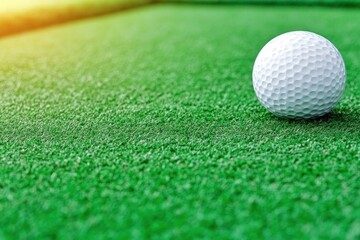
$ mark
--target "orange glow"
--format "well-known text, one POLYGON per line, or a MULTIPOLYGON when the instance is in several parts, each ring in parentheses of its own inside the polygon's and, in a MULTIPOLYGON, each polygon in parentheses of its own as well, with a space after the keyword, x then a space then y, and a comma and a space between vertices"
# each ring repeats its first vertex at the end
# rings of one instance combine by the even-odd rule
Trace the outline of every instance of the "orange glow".
POLYGON ((150 0, 0 0, 0 37, 33 29, 65 22, 76 19, 79 19, 103 14, 134 6, 152 1, 150 0))
POLYGON ((0 13, 8 13, 26 10, 29 9, 36 8, 40 6, 46 6, 58 4, 62 2, 72 2, 68 0, 63 1, 43 0, 30 0, 32 1, 26 0, 2 0, 0 3, 0 13))
POLYGON ((0 3, 0 14, 5 14, 3 13, 9 14, 9 13, 29 10, 41 7, 45 7, 45 8, 49 7, 68 6, 70 5, 93 4, 95 3, 101 6, 102 5, 118 3, 127 2, 142 2, 138 0, 133 1, 125 0, 1 0, 0 3))

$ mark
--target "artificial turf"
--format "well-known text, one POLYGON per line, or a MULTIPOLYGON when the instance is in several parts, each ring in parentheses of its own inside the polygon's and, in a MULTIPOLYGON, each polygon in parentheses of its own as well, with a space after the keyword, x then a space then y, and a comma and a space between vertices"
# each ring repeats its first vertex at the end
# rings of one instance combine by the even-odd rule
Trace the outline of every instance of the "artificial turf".
POLYGON ((157 5, 114 15, 55 27, 0 40, 0 53, 0 239, 270 239, 358 239, 360 235, 360 142, 360 57, 359 27, 360 9, 337 9, 310 7, 282 7, 157 5), (348 80, 345 94, 341 102, 331 114, 318 120, 306 121, 289 121, 276 118, 261 107, 254 94, 251 82, 252 65, 258 52, 267 41, 278 34, 292 30, 310 30, 328 37, 340 50, 347 64, 348 80))

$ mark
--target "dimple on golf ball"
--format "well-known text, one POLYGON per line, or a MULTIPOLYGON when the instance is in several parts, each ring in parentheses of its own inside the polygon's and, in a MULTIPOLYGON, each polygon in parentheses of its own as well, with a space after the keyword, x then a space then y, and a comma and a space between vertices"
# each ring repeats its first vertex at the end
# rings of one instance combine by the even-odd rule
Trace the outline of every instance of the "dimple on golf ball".
POLYGON ((346 78, 345 64, 341 55, 335 46, 328 40, 321 36, 314 33, 302 31, 296 31, 283 34, 273 39, 265 45, 258 55, 253 68, 253 84, 256 95, 263 106, 272 113, 280 117, 288 118, 303 119, 314 118, 322 116, 329 113, 339 100, 344 90, 346 78))

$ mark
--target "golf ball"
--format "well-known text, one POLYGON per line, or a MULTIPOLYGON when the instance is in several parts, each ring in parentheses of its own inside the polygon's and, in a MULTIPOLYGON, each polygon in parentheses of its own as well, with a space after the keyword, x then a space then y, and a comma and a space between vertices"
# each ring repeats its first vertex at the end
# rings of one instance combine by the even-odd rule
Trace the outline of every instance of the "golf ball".
POLYGON ((300 119, 316 118, 327 114, 338 102, 344 90, 346 78, 345 64, 341 55, 335 46, 328 40, 321 36, 314 33, 302 31, 296 31, 283 34, 273 39, 265 45, 258 55, 253 68, 253 84, 256 95, 263 106, 272 113, 280 117, 300 119))

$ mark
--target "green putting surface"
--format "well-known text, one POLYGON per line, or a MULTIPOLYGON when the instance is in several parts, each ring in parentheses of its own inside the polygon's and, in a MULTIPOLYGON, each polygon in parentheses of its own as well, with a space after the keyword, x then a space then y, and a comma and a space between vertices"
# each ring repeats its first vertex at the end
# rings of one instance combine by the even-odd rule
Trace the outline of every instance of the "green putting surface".
POLYGON ((360 9, 350 9, 230 6, 157 5, 105 17, 55 27, 0 40, 0 214, 0 239, 253 239, 359 239, 360 221, 360 99, 360 50, 359 33, 360 9), (347 65, 348 79, 346 91, 341 102, 331 114, 321 119, 309 121, 289 121, 276 118, 261 107, 254 94, 251 81, 252 65, 262 46, 274 36, 290 30, 307 30, 316 32, 330 39, 342 53, 347 65))

